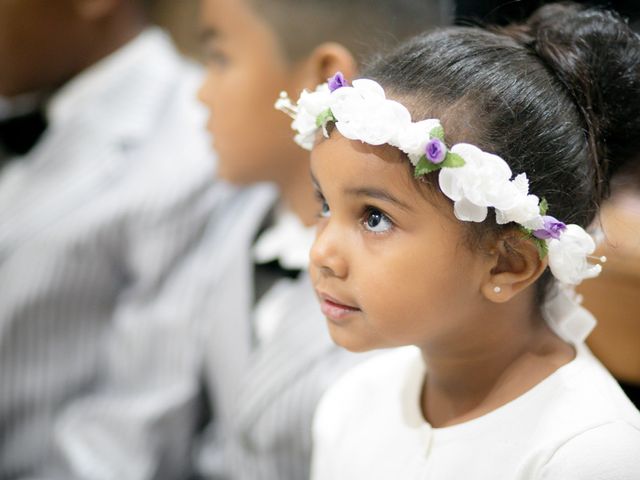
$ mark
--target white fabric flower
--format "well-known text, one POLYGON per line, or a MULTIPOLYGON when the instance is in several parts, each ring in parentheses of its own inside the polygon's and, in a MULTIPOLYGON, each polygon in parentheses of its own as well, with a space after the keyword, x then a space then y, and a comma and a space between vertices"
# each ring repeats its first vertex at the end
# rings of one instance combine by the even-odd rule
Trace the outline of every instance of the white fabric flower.
POLYGON ((529 183, 526 174, 522 173, 510 182, 516 190, 512 190, 511 205, 506 209, 496 208, 496 220, 498 224, 505 224, 511 222, 515 222, 527 228, 535 230, 542 227, 543 220, 540 214, 539 199, 536 195, 528 195, 529 183))
POLYGON ((374 81, 363 79, 354 81, 352 87, 343 87, 333 91, 330 108, 336 120, 336 128, 346 138, 353 140, 358 140, 371 145, 382 145, 388 143, 397 137, 397 132, 411 123, 410 114, 406 108, 398 102, 387 100, 381 86, 374 81))
POLYGON ((528 195, 520 198, 515 197, 515 205, 511 208, 504 210, 496 209, 496 220, 498 224, 505 224, 511 222, 517 223, 529 229, 534 230, 541 228, 543 225, 543 218, 539 213, 540 209, 539 204, 539 198, 534 195, 528 195))
POLYGON ((297 144, 304 149, 310 151, 312 150, 315 143, 316 133, 317 129, 315 130, 309 130, 304 133, 299 133, 294 136, 294 140, 296 144, 297 144))
POLYGON ((440 126, 439 120, 435 119, 427 119, 415 123, 410 122, 398 130, 396 138, 392 139, 389 143, 398 148, 408 155, 412 164, 416 166, 421 157, 425 154, 426 146, 430 139, 430 132, 435 128, 440 126))
POLYGON ((314 144, 318 127, 316 122, 319 115, 328 109, 331 102, 330 92, 326 83, 317 87, 314 92, 303 91, 297 103, 297 114, 291 126, 297 133, 294 139, 298 145, 308 150, 312 149, 314 144))
POLYGON ((449 198, 454 201, 454 212, 457 218, 463 221, 481 222, 487 217, 487 207, 506 209, 513 205, 514 199, 518 199, 521 194, 517 187, 510 180, 512 175, 511 170, 506 162, 498 156, 484 152, 475 146, 468 144, 457 144, 451 148, 451 152, 460 155, 465 161, 465 165, 457 168, 442 168, 439 175, 439 185, 442 192, 449 198))
POLYGON ((547 241, 549 249, 549 266, 553 274, 560 282, 571 285, 578 285, 582 280, 595 277, 601 272, 601 265, 588 263, 587 257, 593 253, 596 246, 592 237, 579 226, 571 223, 562 234, 559 239, 551 239, 547 241))

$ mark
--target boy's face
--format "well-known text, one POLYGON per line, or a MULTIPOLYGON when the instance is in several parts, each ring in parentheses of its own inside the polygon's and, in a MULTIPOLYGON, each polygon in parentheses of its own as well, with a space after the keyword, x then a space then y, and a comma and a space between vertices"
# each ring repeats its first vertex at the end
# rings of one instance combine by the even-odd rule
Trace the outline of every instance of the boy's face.
POLYGON ((0 0, 0 95, 8 97, 54 87, 66 78, 70 69, 71 55, 69 50, 74 29, 74 20, 73 9, 70 0, 59 0, 54 2, 49 0, 0 0))
POLYGON ((293 96, 297 96, 299 88, 296 67, 287 62, 272 29, 255 14, 247 0, 201 0, 201 20, 203 28, 203 40, 207 63, 207 75, 199 93, 199 99, 209 108, 210 116, 207 126, 213 137, 214 147, 219 157, 218 172, 220 177, 237 184, 245 184, 260 181, 285 181, 294 163, 304 164, 305 152, 294 144, 290 119, 273 108, 280 91, 287 90, 293 96))

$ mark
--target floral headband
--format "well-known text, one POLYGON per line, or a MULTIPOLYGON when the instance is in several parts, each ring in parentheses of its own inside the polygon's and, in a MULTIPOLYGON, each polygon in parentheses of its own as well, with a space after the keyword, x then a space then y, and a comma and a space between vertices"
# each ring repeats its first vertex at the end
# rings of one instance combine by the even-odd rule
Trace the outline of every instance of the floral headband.
MULTIPOLYGON (((344 137, 373 145, 388 144, 398 148, 407 155, 413 166, 416 178, 439 170, 439 186, 443 194, 453 201, 455 216, 462 221, 483 222, 487 216, 489 207, 494 208, 497 224, 517 223, 525 235, 535 242, 542 258, 548 255, 550 270, 560 282, 577 286, 583 279, 596 277, 601 271, 601 265, 589 263, 596 246, 593 238, 578 225, 566 224, 547 214, 547 201, 529 193, 529 182, 525 172, 514 177, 508 164, 500 157, 483 151, 473 145, 462 143, 447 147, 443 128, 437 118, 413 122, 407 108, 395 101, 387 99, 383 88, 371 79, 357 79, 349 86, 340 72, 318 87, 314 92, 303 91, 297 103, 293 105, 286 92, 282 92, 274 107, 293 117, 292 128, 296 133, 294 140, 303 148, 311 151, 319 129, 328 137, 326 126, 331 121, 344 137)), ((603 263, 607 258, 601 257, 596 259, 603 263)))

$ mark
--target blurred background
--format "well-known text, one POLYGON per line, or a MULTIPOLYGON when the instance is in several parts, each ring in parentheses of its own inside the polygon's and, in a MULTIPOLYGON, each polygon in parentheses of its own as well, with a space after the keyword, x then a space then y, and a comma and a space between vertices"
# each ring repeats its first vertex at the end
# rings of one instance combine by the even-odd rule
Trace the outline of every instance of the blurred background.
MULTIPOLYGON (((456 0, 456 23, 462 23, 480 20, 481 22, 504 24, 510 21, 524 19, 540 6, 551 2, 542 0, 456 0)), ((580 3, 588 5, 598 5, 614 9, 623 15, 633 19, 637 22, 640 11, 640 3, 636 0, 596 0, 586 1, 576 0, 580 3)))
MULTIPOLYGON (((197 23, 198 0, 152 0, 153 18, 157 23, 165 28, 171 33, 180 49, 183 53, 194 58, 200 58, 197 28, 193 28, 197 23)), ((551 2, 543 0, 456 0, 454 8, 455 23, 462 24, 493 23, 504 24, 512 20, 524 19, 539 6, 551 2)), ((598 5, 613 8, 629 19, 636 29, 640 28, 640 0, 608 0, 581 1, 577 2, 592 5, 598 5)))

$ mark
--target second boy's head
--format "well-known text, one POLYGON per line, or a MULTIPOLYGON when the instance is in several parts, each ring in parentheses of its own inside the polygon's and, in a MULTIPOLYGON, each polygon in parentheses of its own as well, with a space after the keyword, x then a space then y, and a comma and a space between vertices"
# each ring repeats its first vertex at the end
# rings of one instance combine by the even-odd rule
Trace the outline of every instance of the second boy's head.
POLYGON ((23 94, 54 90, 91 65, 126 43, 142 29, 146 22, 146 0, 2 0, 0 4, 0 88, 0 96, 9 98, 23 94))
POLYGON ((291 142, 290 121, 274 109, 273 105, 280 91, 299 92, 305 88, 312 88, 339 70, 350 76, 355 75, 360 61, 368 55, 392 46, 402 39, 441 23, 446 14, 445 2, 431 0, 201 0, 201 19, 208 74, 199 95, 211 112, 208 128, 213 135, 215 148, 219 156, 219 176, 239 185, 261 181, 274 181, 281 186, 289 184, 302 175, 307 175, 308 163, 303 161, 306 153, 291 142))

